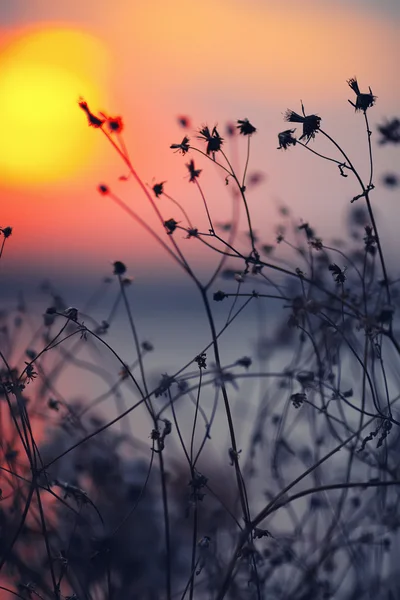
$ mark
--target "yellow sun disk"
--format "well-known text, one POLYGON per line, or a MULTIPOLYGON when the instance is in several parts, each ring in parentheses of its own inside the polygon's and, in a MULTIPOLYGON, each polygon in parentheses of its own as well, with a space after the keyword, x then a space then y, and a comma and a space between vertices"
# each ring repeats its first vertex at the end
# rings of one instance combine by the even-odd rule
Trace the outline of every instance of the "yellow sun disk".
POLYGON ((0 114, 2 121, 2 138, 0 142, 0 183, 14 187, 26 187, 27 183, 40 185, 83 176, 89 167, 100 159, 102 146, 98 136, 88 127, 84 116, 78 106, 79 96, 85 97, 93 108, 107 104, 106 94, 108 73, 108 54, 105 48, 96 38, 85 32, 66 28, 54 28, 26 32, 6 45, 0 52, 0 114))
POLYGON ((42 65, 20 64, 3 70, 0 76, 0 113, 3 124, 3 138, 0 147, 0 177, 9 180, 19 179, 35 181, 51 181, 65 177, 75 171, 91 152, 94 141, 85 129, 81 114, 77 105, 79 94, 85 94, 93 99, 94 91, 76 76, 62 69, 42 65))

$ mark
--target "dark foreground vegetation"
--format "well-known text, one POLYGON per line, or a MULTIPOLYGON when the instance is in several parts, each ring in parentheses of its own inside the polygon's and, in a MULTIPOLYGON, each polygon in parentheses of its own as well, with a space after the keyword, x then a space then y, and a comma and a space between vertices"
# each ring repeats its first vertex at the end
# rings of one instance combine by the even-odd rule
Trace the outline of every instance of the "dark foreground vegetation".
MULTIPOLYGON (((179 600, 266 599, 270 600, 375 599, 395 600, 400 597, 399 553, 400 549, 400 370, 399 283, 396 265, 388 264, 373 207, 383 185, 397 191, 398 174, 374 174, 374 152, 396 152, 400 141, 400 122, 396 117, 376 125, 370 119, 376 99, 371 90, 362 93, 355 78, 349 80, 352 110, 365 124, 365 137, 358 146, 370 158, 367 172, 360 173, 346 150, 324 129, 322 116, 286 110, 286 128, 278 134, 278 151, 309 152, 311 161, 328 161, 339 177, 347 178, 349 189, 359 188, 351 201, 342 239, 332 246, 320 237, 312 224, 295 217, 290 206, 280 206, 275 240, 264 239, 252 220, 248 199, 261 176, 251 171, 251 141, 258 131, 247 118, 221 128, 204 126, 193 132, 186 117, 180 119, 184 138, 172 144, 201 202, 208 225, 204 232, 192 221, 188 206, 171 195, 165 181, 146 187, 131 162, 123 139, 123 118, 96 113, 83 99, 78 103, 89 123, 116 151, 160 223, 155 229, 135 211, 135 204, 118 196, 106 182, 97 187, 102 201, 113 200, 163 248, 197 290, 208 325, 209 342, 174 373, 160 373, 157 382, 148 374, 153 346, 143 334, 133 301, 128 265, 116 260, 104 284, 116 288, 108 313, 100 322, 90 316, 98 298, 95 294, 86 307, 71 307, 48 282, 43 288, 48 300, 42 315, 32 315, 22 296, 15 307, 2 307, 0 338, 0 540, 1 598, 33 598, 65 600, 179 600), (238 339, 236 361, 227 364, 221 344, 224 335, 259 302, 278 315, 250 357, 241 352, 238 339), (223 191, 231 197, 231 215, 223 225, 213 222, 213 192, 201 184, 205 167, 223 174, 223 191), (71 379, 89 374, 101 381, 102 391, 79 403, 58 380, 65 370, 71 379), (124 313, 135 356, 120 356, 109 342, 117 312, 124 313), (205 281, 187 260, 187 244, 197 244, 200 251, 217 255, 217 267, 205 281), (233 408, 239 400, 253 409, 245 448, 237 440, 242 423, 233 408), (236 143, 248 148, 245 164, 233 167, 228 151, 236 143), (220 437, 221 417, 229 439, 218 457, 207 450, 220 437), (131 421, 140 413, 148 430, 139 440, 131 421), (320 139, 329 141, 330 154, 320 152, 320 139), (16 349, 16 338, 24 340, 22 360, 16 349), (115 406, 115 418, 102 410, 105 404, 115 406), (239 230, 239 213, 243 213, 246 231, 239 230), (274 358, 279 357, 282 369, 270 368, 274 358), (218 318, 226 308, 223 327, 218 318)), ((7 246, 17 238, 10 227, 2 227, 0 261, 7 261, 7 246)))

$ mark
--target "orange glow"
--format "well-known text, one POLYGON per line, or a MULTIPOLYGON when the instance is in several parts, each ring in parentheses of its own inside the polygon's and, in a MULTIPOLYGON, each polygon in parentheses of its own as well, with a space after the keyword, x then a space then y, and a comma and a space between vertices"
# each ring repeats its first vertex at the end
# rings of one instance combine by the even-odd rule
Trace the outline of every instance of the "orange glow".
POLYGON ((104 94, 101 88, 100 65, 106 66, 106 53, 102 45, 92 36, 82 32, 63 28, 52 28, 26 33, 6 46, 0 54, 0 112, 6 137, 0 148, 0 180, 13 187, 23 185, 64 180, 76 174, 96 158, 96 143, 92 135, 82 125, 82 118, 77 106, 78 96, 87 96, 100 105, 100 97, 104 102, 104 94))
MULTIPOLYGON (((268 174, 265 183, 248 196, 260 233, 274 221, 273 197, 295 200, 297 215, 329 224, 339 221, 336 197, 346 198, 347 189, 324 164, 314 169, 332 179, 331 202, 320 203, 318 186, 309 182, 310 157, 297 151, 278 153, 276 133, 286 126, 282 117, 286 108, 300 109, 300 98, 308 110, 322 115, 325 130, 335 133, 349 152, 356 152, 356 140, 363 139, 362 121, 346 101, 353 96, 345 81, 356 74, 363 89, 371 86, 379 101, 370 113, 374 123, 396 113, 400 90, 397 73, 397 23, 382 12, 362 10, 341 2, 258 0, 205 0, 195 3, 184 0, 99 3, 89 23, 80 9, 82 2, 52 3, 51 17, 60 21, 48 22, 49 8, 40 0, 31 0, 41 24, 26 29, 16 25, 10 34, 5 26, 0 33, 0 110, 3 138, 0 148, 0 184, 1 224, 15 227, 7 251, 7 263, 29 264, 68 270, 107 269, 114 259, 133 260, 143 271, 150 262, 164 266, 169 260, 151 237, 105 196, 100 196, 95 188, 103 182, 163 236, 164 232, 147 201, 131 177, 125 183, 118 179, 128 171, 101 132, 88 126, 85 114, 76 105, 81 95, 95 114, 121 115, 124 123, 123 136, 133 165, 146 184, 166 180, 166 191, 182 203, 197 227, 207 228, 207 218, 195 186, 188 185, 186 159, 171 152, 169 145, 182 139, 184 132, 176 122, 177 115, 188 114, 195 129, 204 123, 219 125, 222 133, 227 120, 248 117, 258 130, 252 141, 250 169, 268 174), (17 99, 8 101, 12 107, 5 110, 5 81, 17 99), (42 76, 46 82, 32 99, 33 83, 42 76)), ((224 222, 230 209, 230 198, 223 177, 198 155, 195 163, 203 170, 202 183, 215 221, 224 222)), ((156 202, 165 218, 178 217, 174 205, 161 196, 156 202)), ((243 167, 247 149, 243 139, 238 141, 237 162, 243 167)), ((175 234, 184 249, 195 252, 195 240, 183 241, 184 234, 175 234)), ((212 252, 198 252, 199 260, 214 260, 212 252)), ((361 168, 369 169, 365 152, 360 158, 361 168)), ((187 132, 200 147, 194 131, 187 132)), ((226 152, 233 150, 226 139, 226 152)))
POLYGON ((341 84, 356 71, 359 79, 373 78, 374 85, 382 89, 388 80, 388 74, 397 54, 397 32, 396 25, 350 6, 335 9, 322 3, 313 1, 283 3, 272 0, 268 2, 249 2, 229 0, 204 0, 200 3, 189 3, 185 0, 153 0, 147 3, 124 3, 119 6, 118 25, 121 39, 128 56, 135 47, 147 60, 141 62, 144 77, 147 70, 157 69, 157 82, 167 76, 171 87, 180 93, 191 86, 205 90, 212 99, 222 87, 227 93, 233 90, 240 97, 250 94, 250 102, 254 103, 254 92, 263 93, 257 100, 261 103, 269 103, 290 94, 312 94, 316 99, 327 98, 336 102, 342 93, 341 84), (158 69, 159 63, 171 68, 158 69), (385 69, 379 67, 385 60, 385 69))

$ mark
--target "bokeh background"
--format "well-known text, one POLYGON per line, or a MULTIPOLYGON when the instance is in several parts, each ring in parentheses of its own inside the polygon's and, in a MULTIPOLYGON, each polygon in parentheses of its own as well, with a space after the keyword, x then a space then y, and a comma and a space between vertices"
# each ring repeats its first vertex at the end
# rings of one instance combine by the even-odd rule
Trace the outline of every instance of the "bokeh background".
MULTIPOLYGON (((323 127, 341 143, 363 175, 368 175, 368 153, 364 120, 346 101, 355 97, 345 81, 356 75, 363 90, 370 86, 379 99, 370 112, 375 160, 375 209, 389 262, 397 257, 397 222, 400 217, 398 187, 383 186, 382 177, 387 173, 399 173, 397 148, 379 146, 376 125, 399 114, 400 89, 398 76, 400 7, 397 1, 341 1, 207 0, 197 3, 181 0, 137 2, 122 0, 89 2, 37 0, 0 1, 0 113, 3 121, 0 148, 0 226, 13 226, 0 267, 2 301, 8 307, 16 303, 21 292, 39 318, 50 301, 39 288, 46 279, 68 304, 83 310, 96 289, 102 301, 89 313, 100 321, 108 317, 117 289, 101 286, 102 278, 112 275, 112 262, 123 260, 134 283, 129 292, 140 327, 141 340, 146 336, 157 348, 154 366, 161 372, 174 372, 209 342, 208 324, 196 289, 159 245, 107 197, 99 194, 96 187, 104 182, 163 236, 149 203, 133 180, 121 181, 127 170, 102 133, 88 126, 85 115, 78 107, 79 97, 85 98, 92 110, 124 117, 124 137, 133 164, 147 186, 165 180, 165 190, 184 205, 195 226, 204 232, 209 225, 197 187, 187 181, 187 159, 169 149, 185 135, 178 117, 187 116, 193 129, 216 124, 225 138, 227 124, 247 117, 258 129, 252 139, 249 173, 262 174, 260 184, 249 190, 248 199, 260 243, 275 244, 278 205, 289 205, 296 218, 310 223, 325 241, 342 236, 350 199, 359 192, 356 181, 340 177, 337 168, 299 147, 277 152, 277 133, 288 127, 282 116, 288 107, 299 111, 301 99, 307 112, 321 115, 323 127)), ((242 317, 224 337, 224 359, 226 363, 253 352, 275 320, 274 307, 263 310, 259 306, 242 317)), ((201 182, 215 223, 225 223, 231 218, 231 190, 212 163, 195 154, 196 166, 202 169, 201 182)), ((205 279, 220 258, 193 239, 186 240, 183 231, 174 235, 190 262, 205 279)), ((115 324, 114 346, 125 356, 133 353, 123 310, 115 324)), ((241 174, 246 157, 246 140, 239 136, 226 142, 225 149, 241 174)), ((182 218, 165 197, 155 200, 165 218, 182 218)), ((311 147, 337 156, 319 135, 311 147)), ((69 390, 82 381, 66 375, 65 383, 69 390)), ((213 306, 223 325, 227 307, 213 306)), ((242 214, 243 235, 237 243, 249 246, 242 214)))
MULTIPOLYGON (((362 115, 356 114, 347 101, 353 94, 345 81, 356 74, 362 89, 371 86, 379 101, 369 114, 373 125, 398 114, 400 91, 398 76, 400 5, 396 0, 369 1, 365 0, 287 0, 205 0, 197 3, 184 0, 107 1, 0 0, 0 113, 3 119, 0 152, 0 189, 1 225, 15 228, 2 265, 3 290, 14 292, 23 280, 29 286, 46 276, 62 285, 92 286, 99 277, 110 272, 112 260, 125 260, 136 278, 171 282, 179 273, 153 240, 95 188, 104 181, 151 222, 151 209, 135 183, 118 181, 126 169, 100 132, 87 127, 85 116, 77 107, 79 97, 85 97, 92 109, 123 116, 126 142, 133 162, 146 184, 167 180, 167 191, 182 202, 200 229, 208 226, 196 187, 188 184, 184 159, 168 148, 184 136, 176 117, 186 114, 194 127, 217 124, 223 136, 226 122, 246 117, 258 128, 252 147, 251 170, 265 174, 263 182, 248 198, 264 242, 273 241, 276 202, 281 201, 293 207, 298 217, 315 224, 322 235, 333 235, 339 231, 350 199, 358 191, 356 183, 340 178, 336 170, 299 148, 286 153, 276 151, 278 132, 285 128, 283 113, 289 107, 299 111, 301 98, 307 111, 320 114, 323 127, 342 143, 362 171, 366 172, 368 156, 362 115)), ((202 181, 216 221, 227 221, 230 200, 223 182, 208 166, 202 181)), ((376 183, 384 172, 398 170, 395 151, 377 148, 375 133, 376 183)), ((397 216, 398 192, 381 187, 375 197, 379 215, 389 211, 397 216)), ((200 269, 215 259, 208 252, 199 254, 192 241, 190 250, 200 269)), ((162 197, 158 202, 166 218, 176 215, 162 197)), ((395 219, 390 220, 385 235, 396 235, 395 219)), ((239 155, 243 165, 246 147, 243 139, 239 155)), ((312 147, 326 148, 319 138, 312 147)))
MULTIPOLYGON (((39 325, 53 293, 61 295, 66 305, 79 308, 79 316, 89 327, 116 314, 106 340, 130 366, 137 358, 122 301, 116 308, 117 280, 105 285, 104 276, 112 276, 114 260, 124 261, 134 282, 127 289, 140 340, 154 345, 155 352, 145 358, 149 387, 155 389, 162 373, 174 374, 210 342, 209 324, 195 288, 158 245, 107 196, 98 194, 98 184, 106 184, 165 237, 144 194, 133 180, 120 180, 128 172, 100 130, 91 129, 77 103, 82 96, 93 111, 123 117, 125 142, 136 170, 149 187, 163 180, 166 191, 184 205, 194 225, 204 232, 209 225, 197 187, 188 182, 185 158, 169 149, 187 133, 178 122, 185 115, 193 128, 216 125, 225 138, 227 124, 247 117, 258 129, 252 139, 249 173, 258 174, 259 184, 249 189, 248 199, 260 244, 275 244, 278 206, 289 205, 297 221, 309 222, 325 242, 347 234, 346 222, 351 200, 359 191, 356 180, 340 177, 337 168, 297 146, 286 152, 277 150, 277 133, 289 127, 282 119, 287 107, 300 112, 301 100, 308 112, 322 116, 322 127, 344 147, 363 176, 368 177, 369 159, 364 119, 346 101, 355 97, 345 81, 356 75, 362 90, 372 89, 378 100, 369 112, 375 167, 373 203, 390 272, 398 276, 399 187, 383 185, 387 173, 400 177, 397 148, 379 145, 376 126, 400 114, 400 90, 398 67, 400 52, 400 2, 394 0, 179 0, 0 0, 0 227, 14 227, 0 262, 0 347, 12 365, 24 366, 24 361, 44 347, 39 325), (17 304, 30 310, 13 312, 17 304)), ((40 365, 49 375, 50 386, 40 387, 40 376, 25 392, 37 399, 40 413, 51 395, 64 403, 83 403, 110 419, 138 399, 128 380, 115 395, 109 392, 111 384, 121 379, 121 363, 99 343, 74 339, 41 357, 40 365)), ((246 355, 277 372, 290 361, 285 351, 274 353, 274 327, 286 318, 281 304, 254 302, 220 339, 221 362, 226 367, 246 355)), ((229 387, 238 445, 246 456, 250 427, 257 418, 257 408, 270 383, 249 379, 240 380, 240 389, 229 387)), ((215 223, 227 223, 231 214, 231 189, 211 163, 195 154, 196 166, 202 169, 201 182, 215 223)), ((204 454, 225 486, 230 442, 224 412, 219 410, 204 454)), ((220 258, 178 230, 173 236, 203 279, 212 272, 220 258)), ((123 422, 148 455, 151 424, 143 406, 123 422)), ((241 174, 246 157, 246 140, 238 135, 223 146, 241 174)), ((232 304, 212 303, 218 331, 224 324, 232 304)), ((165 219, 181 217, 167 198, 155 199, 165 219)), ((319 134, 311 144, 313 149, 339 157, 319 134)), ((179 405, 181 422, 191 425, 192 406, 179 405)), ((208 386, 202 403, 211 414, 215 388, 208 386)), ((237 242, 249 246, 249 240, 243 234, 237 242)), ((243 284, 242 292, 251 291, 252 282, 243 284)), ((228 285, 227 281, 215 283, 215 290, 228 285)), ((276 253, 286 254, 282 244, 276 253)))

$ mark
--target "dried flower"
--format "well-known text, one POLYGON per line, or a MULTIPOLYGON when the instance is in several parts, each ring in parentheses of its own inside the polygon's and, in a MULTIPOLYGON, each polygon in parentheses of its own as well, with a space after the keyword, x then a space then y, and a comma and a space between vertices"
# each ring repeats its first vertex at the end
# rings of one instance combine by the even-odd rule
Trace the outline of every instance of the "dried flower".
POLYGON ((227 296, 224 292, 220 291, 218 291, 214 293, 213 297, 214 301, 220 302, 221 301, 227 297, 227 296))
POLYGON ((101 184, 98 186, 98 190, 100 194, 105 195, 109 194, 109 190, 110 191, 107 185, 103 184, 101 184))
POLYGON ((294 407, 297 409, 301 407, 303 403, 307 398, 306 394, 304 393, 296 393, 291 395, 290 399, 294 407))
POLYGON ((115 261, 113 264, 114 270, 115 271, 113 271, 115 275, 123 275, 126 271, 126 266, 120 261, 115 261))
POLYGON ((344 267, 342 270, 338 265, 334 264, 330 264, 332 265, 329 265, 329 269, 332 273, 332 275, 337 283, 344 283, 346 279, 345 272, 347 268, 348 267, 344 267))
POLYGON ((321 238, 317 237, 315 237, 309 241, 310 246, 316 250, 318 251, 323 249, 323 243, 321 238))
POLYGON ((163 194, 163 185, 167 182, 163 181, 154 185, 152 188, 154 193, 157 198, 163 194))
POLYGON ((198 237, 198 229, 196 228, 190 228, 188 229, 187 230, 187 234, 186 239, 189 239, 193 237, 198 237))
POLYGON ((168 392, 169 389, 171 388, 172 384, 176 383, 176 380, 174 376, 170 376, 166 373, 161 375, 161 379, 158 387, 155 391, 154 394, 156 398, 164 395, 166 396, 168 392))
POLYGON ((255 131, 256 133, 256 128, 251 124, 247 118, 245 118, 245 119, 237 121, 238 125, 237 124, 237 129, 239 129, 240 134, 247 136, 248 135, 252 135, 255 131))
POLYGON ((180 144, 171 144, 170 148, 182 153, 182 155, 184 155, 189 151, 190 147, 189 142, 190 142, 189 137, 185 136, 180 144))
POLYGON ((357 80, 355 77, 348 80, 347 82, 356 95, 356 104, 349 100, 348 101, 355 109, 356 112, 361 110, 365 112, 368 108, 373 106, 377 97, 372 94, 371 88, 369 86, 369 93, 361 93, 358 84, 357 80))
MULTIPOLYGON (((108 117, 107 120, 107 125, 111 133, 120 133, 122 132, 124 127, 122 119, 122 117, 118 116, 116 117, 108 117)), ((101 115, 104 116, 106 115, 101 115)))
POLYGON ((215 125, 211 133, 208 126, 204 126, 199 130, 199 134, 198 138, 207 141, 207 147, 206 149, 207 155, 214 154, 220 150, 223 143, 223 139, 218 132, 215 125))
POLYGON ((278 134, 279 147, 276 149, 282 149, 286 150, 290 145, 295 145, 297 141, 295 137, 293 137, 293 133, 295 132, 295 129, 288 129, 278 134))
POLYGON ((229 448, 228 452, 230 460, 230 466, 233 466, 238 463, 239 457, 242 451, 241 449, 237 451, 235 450, 231 447, 232 448, 229 448))
POLYGON ((307 240, 311 240, 314 236, 315 235, 314 230, 310 227, 308 223, 303 223, 298 226, 298 230, 304 230, 306 234, 307 240))
POLYGON ((164 222, 164 226, 166 227, 168 235, 171 235, 175 230, 178 224, 173 218, 170 219, 164 222))
POLYGON ((101 119, 92 114, 88 107, 87 102, 82 99, 81 99, 78 104, 81 109, 86 113, 88 120, 89 126, 95 127, 96 128, 100 128, 103 124, 105 119, 101 119))
POLYGON ((31 381, 37 377, 37 373, 34 370, 33 364, 25 361, 26 368, 25 369, 26 375, 28 382, 31 381))
POLYGON ((206 353, 204 352, 195 357, 195 359, 194 359, 198 366, 201 371, 201 369, 205 369, 207 368, 206 361, 206 353))
POLYGON ((0 231, 6 239, 11 236, 12 232, 12 227, 8 227, 10 226, 4 228, 0 228, 0 231))
POLYGON ((251 366, 252 362, 252 360, 250 357, 246 356, 244 356, 236 361, 236 364, 240 366, 242 366, 247 369, 251 366))
POLYGON ((202 171, 201 169, 195 169, 195 164, 193 159, 188 163, 186 165, 187 169, 188 168, 190 176, 189 181, 190 182, 195 182, 196 178, 200 177, 199 176, 202 171))
POLYGON ((77 309, 74 307, 70 307, 66 309, 65 308, 64 314, 70 319, 74 321, 77 321, 78 317, 78 309, 77 309))
POLYGON ((301 104, 302 108, 303 115, 299 115, 299 114, 289 109, 285 112, 284 120, 290 122, 303 123, 303 132, 299 139, 306 138, 306 144, 313 138, 320 127, 321 117, 314 114, 310 115, 306 115, 303 104, 301 104))
POLYGON ((255 539, 260 539, 264 537, 271 537, 271 533, 268 530, 255 527, 253 531, 253 535, 255 539))

